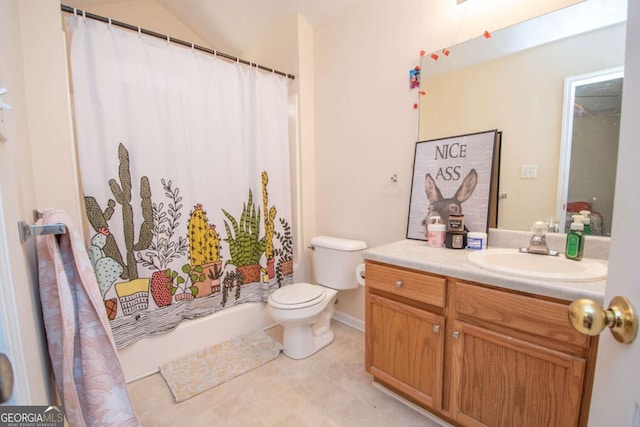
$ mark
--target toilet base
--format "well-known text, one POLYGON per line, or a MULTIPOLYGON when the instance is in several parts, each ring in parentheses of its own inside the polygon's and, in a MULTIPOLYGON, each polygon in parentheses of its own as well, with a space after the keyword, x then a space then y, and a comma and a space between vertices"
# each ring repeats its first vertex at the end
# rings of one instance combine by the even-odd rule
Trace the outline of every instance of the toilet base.
POLYGON ((314 323, 283 323, 283 353, 290 358, 297 360, 307 358, 328 345, 334 340, 334 332, 331 330, 330 323, 333 316, 336 291, 333 291, 326 308, 320 313, 314 323))
POLYGON ((290 358, 297 360, 307 358, 328 345, 334 340, 334 332, 329 328, 323 327, 315 331, 307 324, 306 326, 290 326, 284 328, 283 343, 283 353, 290 358))

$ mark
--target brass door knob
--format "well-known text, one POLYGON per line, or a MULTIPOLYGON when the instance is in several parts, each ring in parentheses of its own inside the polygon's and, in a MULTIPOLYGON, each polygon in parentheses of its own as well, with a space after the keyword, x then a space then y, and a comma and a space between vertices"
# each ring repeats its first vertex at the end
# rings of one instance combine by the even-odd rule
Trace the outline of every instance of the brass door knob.
POLYGON ((0 353, 0 404, 7 402, 11 397, 13 390, 14 382, 14 378, 12 366, 10 361, 8 357, 4 353, 0 353))
POLYGON ((611 301, 608 309, 605 309, 597 303, 588 299, 579 299, 571 303, 569 307, 569 318, 574 328, 580 332, 587 335, 594 336, 600 333, 608 326, 616 340, 622 343, 631 343, 637 335, 638 327, 638 323, 632 306, 628 299, 624 297, 616 296, 611 301))

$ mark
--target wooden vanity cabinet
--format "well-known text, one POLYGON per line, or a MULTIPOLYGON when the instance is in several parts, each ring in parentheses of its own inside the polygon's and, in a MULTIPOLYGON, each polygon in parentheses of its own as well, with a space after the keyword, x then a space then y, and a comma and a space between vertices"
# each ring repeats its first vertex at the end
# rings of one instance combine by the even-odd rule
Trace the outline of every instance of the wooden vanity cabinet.
POLYGON ((445 279, 428 276, 416 272, 378 264, 367 263, 366 272, 366 329, 367 333, 366 346, 366 368, 378 381, 413 400, 425 407, 437 410, 441 408, 444 340, 444 321, 443 310, 445 299, 445 279))
POLYGON ((366 274, 366 366, 376 380, 438 415, 461 426, 546 427, 586 426, 597 344, 597 339, 580 334, 571 327, 567 317, 568 302, 516 292, 367 261, 366 274), (426 303, 422 294, 443 295, 426 303), (407 285, 406 277, 410 277, 412 286, 403 293, 403 287, 407 285), (397 280, 403 281, 402 286, 394 290, 397 280), (438 333, 432 328, 439 324, 438 333))

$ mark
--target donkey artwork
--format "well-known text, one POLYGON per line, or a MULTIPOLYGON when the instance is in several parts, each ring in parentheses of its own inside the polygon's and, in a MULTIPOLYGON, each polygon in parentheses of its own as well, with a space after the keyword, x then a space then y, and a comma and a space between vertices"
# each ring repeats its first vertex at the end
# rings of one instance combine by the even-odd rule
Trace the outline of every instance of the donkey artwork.
POLYGON ((429 224, 434 222, 434 217, 439 216, 442 220, 444 224, 448 224, 449 216, 462 213, 462 203, 469 199, 476 187, 478 180, 478 175, 475 169, 471 169, 460 186, 452 197, 444 198, 434 179, 428 172, 425 178, 425 190, 429 204, 428 213, 422 223, 425 227, 429 224))

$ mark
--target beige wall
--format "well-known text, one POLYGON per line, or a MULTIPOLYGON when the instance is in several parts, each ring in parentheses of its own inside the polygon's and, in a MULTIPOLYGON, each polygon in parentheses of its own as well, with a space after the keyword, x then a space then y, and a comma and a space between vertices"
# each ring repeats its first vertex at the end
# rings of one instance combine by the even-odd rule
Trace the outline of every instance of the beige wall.
MULTIPOLYGON (((407 90, 408 70, 419 63, 419 50, 433 51, 477 35, 486 29, 493 30, 575 1, 571 0, 521 1, 507 0, 471 0, 459 7, 453 2, 406 1, 401 8, 393 0, 367 0, 359 3, 321 27, 313 29, 302 19, 296 19, 298 50, 281 51, 283 65, 297 53, 301 149, 299 156, 302 179, 302 227, 305 241, 319 233, 362 239, 372 246, 404 238, 406 225, 413 148, 417 135, 417 112, 410 106, 417 101, 416 93, 407 90), (398 183, 391 183, 390 176, 398 173, 398 183)), ((35 292, 33 247, 17 245, 16 222, 20 219, 30 220, 31 209, 53 206, 65 209, 79 219, 79 198, 69 123, 69 103, 66 86, 59 5, 55 0, 0 0, 0 49, 3 53, 0 68, 1 86, 10 88, 11 96, 4 99, 14 105, 14 111, 4 114, 3 132, 11 140, 1 146, 3 211, 10 266, 9 285, 13 288, 25 355, 22 365, 30 387, 31 403, 48 403, 46 369, 35 292)), ((206 45, 200 38, 153 0, 138 0, 92 7, 91 11, 206 45)), ((360 288, 340 296, 339 310, 358 319, 363 319, 363 294, 360 288)), ((274 51, 278 36, 269 42, 274 51)))
POLYGON ((423 80, 423 87, 427 93, 420 108, 420 140, 426 140, 493 129, 503 130, 501 157, 500 184, 499 193, 507 193, 507 199, 501 200, 498 218, 500 228, 522 230, 529 230, 534 222, 555 214, 565 77, 578 75, 622 65, 624 60, 624 25, 617 25, 597 31, 584 34, 423 80), (521 165, 537 165, 537 179, 520 179, 521 165))
MULTIPOLYGON (((2 99, 13 106, 12 112, 3 111, 0 129, 9 142, 0 144, 0 188, 4 223, 0 244, 9 264, 2 270, 1 280, 4 314, 10 321, 9 327, 15 332, 13 341, 9 333, 9 343, 16 357, 13 361, 16 375, 16 397, 19 404, 50 404, 54 401, 40 313, 34 239, 21 246, 16 225, 20 219, 33 224, 32 210, 53 207, 67 210, 76 224, 81 224, 81 207, 76 168, 64 41, 60 16, 60 3, 55 0, 0 0, 0 86, 10 90, 2 99)), ((127 12, 139 17, 142 25, 159 30, 166 28, 168 32, 203 45, 203 41, 154 2, 145 0, 138 2, 127 2, 127 12)), ((111 17, 120 18, 115 10, 111 17)))
POLYGON ((316 223, 315 218, 315 170, 313 160, 315 156, 314 135, 314 96, 313 29, 303 16, 295 15, 266 35, 252 48, 240 54, 242 58, 295 75, 295 80, 290 80, 289 94, 298 100, 297 122, 294 118, 290 128, 291 179, 293 196, 292 200, 294 256, 297 261, 294 281, 310 281, 312 273, 308 247, 311 239, 315 234, 316 223))
POLYGON ((67 207, 73 210, 77 204, 73 200, 74 181, 69 182, 72 196, 66 195, 67 187, 51 185, 59 177, 68 176, 64 170, 58 170, 55 164, 41 164, 40 148, 50 153, 51 147, 63 146, 61 157, 53 154, 52 160, 64 162, 70 156, 68 128, 64 129, 65 118, 69 115, 68 105, 64 103, 66 82, 61 79, 60 58, 53 58, 52 63, 46 62, 52 58, 40 49, 45 45, 59 56, 62 51, 62 35, 60 31, 58 5, 55 1, 45 2, 34 0, 0 0, 0 86, 10 90, 2 99, 13 106, 13 111, 2 111, 0 128, 8 141, 0 144, 0 187, 4 225, 0 240, 3 256, 1 278, 3 319, 7 327, 17 385, 15 391, 16 402, 20 404, 53 404, 40 310, 34 238, 21 245, 19 241, 17 222, 23 220, 32 225, 33 221, 32 209, 45 207, 57 197, 66 201, 72 200, 67 207), (60 96, 54 85, 61 87, 62 100, 50 98, 60 96), (41 60, 33 57, 40 53, 45 53, 41 60))
POLYGON ((592 210, 602 215, 604 231, 604 235, 610 235, 612 227, 615 182, 617 169, 618 147, 618 140, 620 128, 620 116, 596 115, 591 116, 575 117, 572 150, 572 161, 583 166, 579 168, 571 168, 569 177, 570 187, 568 198, 569 202, 586 201, 592 203, 592 210))
POLYGON ((71 7, 76 7, 95 14, 118 20, 163 34, 167 34, 173 37, 197 44, 204 47, 213 48, 201 37, 173 15, 162 5, 154 0, 128 0, 109 3, 95 4, 88 7, 81 3, 74 0, 65 0, 60 2, 71 7))
MULTIPOLYGON (((408 90, 408 71, 420 63, 419 51, 432 52, 482 34, 486 30, 492 31, 577 1, 527 1, 471 0, 456 7, 456 1, 427 2, 416 0, 402 2, 402 8, 394 0, 366 0, 358 3, 334 19, 315 30, 315 65, 316 133, 315 148, 317 227, 318 233, 365 240, 369 247, 403 239, 406 235, 413 158, 418 128, 418 112, 411 107, 418 99, 418 92, 408 90), (398 174, 397 184, 390 179, 393 174, 398 174)), ((364 292, 361 288, 341 293, 337 309, 360 320, 364 319, 364 292)))

